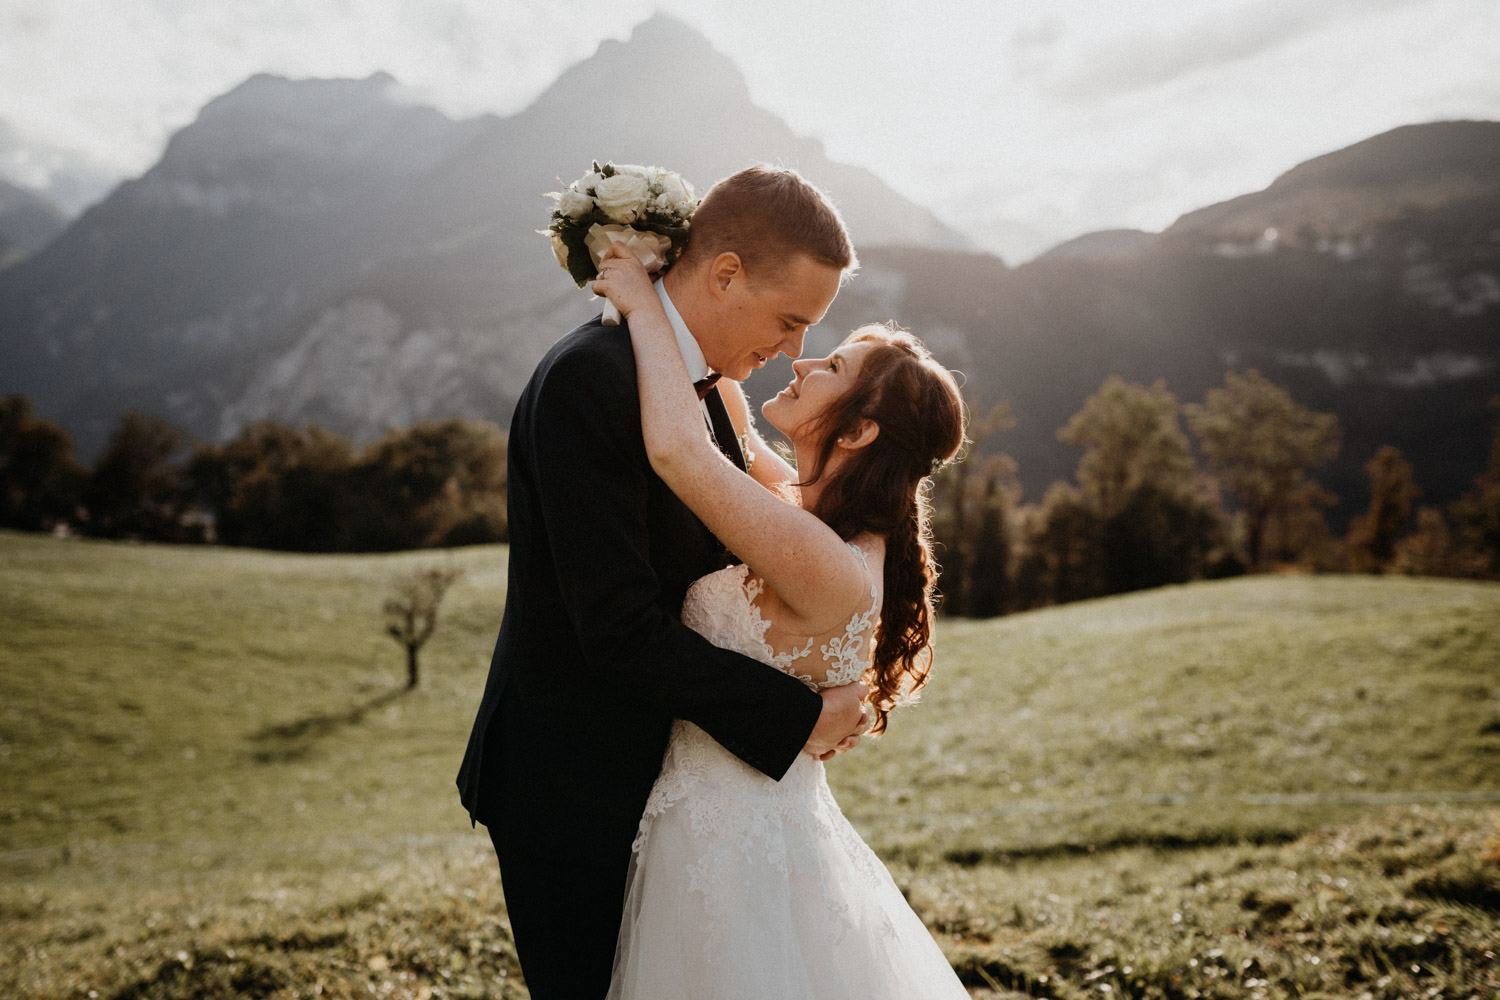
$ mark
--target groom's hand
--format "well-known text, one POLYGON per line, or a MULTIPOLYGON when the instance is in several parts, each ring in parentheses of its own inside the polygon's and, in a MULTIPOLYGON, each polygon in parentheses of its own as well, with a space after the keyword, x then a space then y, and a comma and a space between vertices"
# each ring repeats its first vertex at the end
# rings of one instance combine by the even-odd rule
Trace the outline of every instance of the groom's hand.
POLYGON ((804 748, 806 752, 826 761, 842 750, 850 749, 858 743, 860 735, 868 724, 868 716, 863 704, 868 694, 868 687, 860 681, 846 685, 825 689, 820 692, 823 702, 819 718, 804 748))

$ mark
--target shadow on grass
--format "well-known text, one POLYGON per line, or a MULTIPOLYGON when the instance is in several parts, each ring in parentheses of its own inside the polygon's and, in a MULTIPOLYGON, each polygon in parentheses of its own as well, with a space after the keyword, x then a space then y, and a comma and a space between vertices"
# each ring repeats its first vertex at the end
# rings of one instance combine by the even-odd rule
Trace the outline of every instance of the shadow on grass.
POLYGON ((1209 830, 1186 835, 1146 832, 1119 836, 1087 843, 1071 842, 1057 842, 1030 848, 1004 849, 954 849, 943 852, 943 861, 962 867, 974 867, 980 865, 1011 865, 1021 861, 1085 855, 1144 847, 1160 851, 1187 850, 1221 847, 1274 846, 1294 842, 1306 832, 1287 829, 1269 828, 1245 830, 1209 830))
POLYGON ((260 746, 251 753, 252 759, 258 763, 278 763, 305 759, 313 752, 320 741, 347 727, 360 724, 369 712, 387 706, 401 697, 410 689, 398 688, 380 694, 343 712, 333 713, 316 713, 288 722, 266 726, 247 737, 251 742, 260 746))

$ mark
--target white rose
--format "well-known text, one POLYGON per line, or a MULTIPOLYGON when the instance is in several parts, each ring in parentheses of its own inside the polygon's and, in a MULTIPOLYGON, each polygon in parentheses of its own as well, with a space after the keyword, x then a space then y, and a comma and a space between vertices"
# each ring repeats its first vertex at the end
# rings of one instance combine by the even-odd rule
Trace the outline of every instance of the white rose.
POLYGON ((602 179, 594 187, 595 199, 600 207, 611 220, 623 224, 634 222, 641 214, 649 193, 649 187, 645 179, 631 174, 619 173, 612 177, 602 179))
POLYGON ((618 174, 626 174, 646 179, 648 182, 652 180, 656 172, 656 168, 634 164, 615 164, 614 168, 618 174))
POLYGON ((590 172, 581 178, 571 186, 573 189, 583 193, 589 193, 603 178, 603 174, 596 172, 590 172))
POLYGON ((663 195, 679 213, 686 214, 692 210, 695 200, 691 186, 679 175, 664 171, 660 181, 663 195))
POLYGON ((571 218, 578 219, 592 212, 594 205, 594 200, 588 195, 570 188, 560 193, 558 201, 558 210, 563 214, 571 218))

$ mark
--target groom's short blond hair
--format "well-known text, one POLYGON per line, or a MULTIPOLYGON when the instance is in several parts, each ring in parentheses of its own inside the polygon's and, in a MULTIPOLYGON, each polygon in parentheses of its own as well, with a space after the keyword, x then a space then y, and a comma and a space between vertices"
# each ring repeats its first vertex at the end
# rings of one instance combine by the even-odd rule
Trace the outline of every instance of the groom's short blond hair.
POLYGON ((705 264, 726 252, 736 253, 750 275, 759 278, 776 278, 800 253, 849 275, 859 264, 842 218, 828 197, 794 170, 762 164, 739 171, 712 186, 691 219, 690 238, 679 265, 689 269, 705 264))

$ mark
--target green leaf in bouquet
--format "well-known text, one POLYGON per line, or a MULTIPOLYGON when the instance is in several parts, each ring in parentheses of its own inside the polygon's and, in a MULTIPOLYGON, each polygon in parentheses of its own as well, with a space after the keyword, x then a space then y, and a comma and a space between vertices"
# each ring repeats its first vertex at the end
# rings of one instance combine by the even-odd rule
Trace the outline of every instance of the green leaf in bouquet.
POLYGON ((583 230, 573 238, 564 237, 568 250, 568 261, 567 270, 580 288, 597 277, 597 269, 591 255, 582 238, 583 230))

